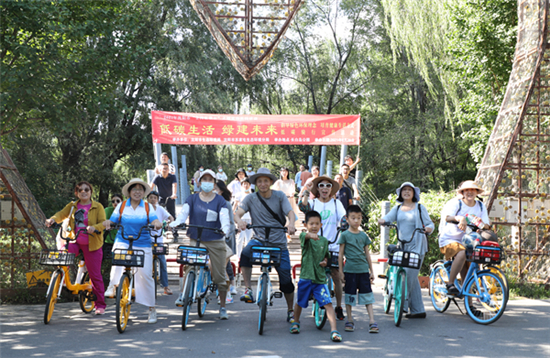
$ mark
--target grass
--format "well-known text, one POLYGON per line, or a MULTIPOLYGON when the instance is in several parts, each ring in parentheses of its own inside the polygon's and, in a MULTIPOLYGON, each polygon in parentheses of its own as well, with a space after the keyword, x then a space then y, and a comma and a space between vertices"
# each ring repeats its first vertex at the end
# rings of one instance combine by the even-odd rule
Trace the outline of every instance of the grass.
POLYGON ((524 298, 535 299, 550 299, 550 285, 545 285, 541 283, 523 282, 516 279, 509 279, 510 291, 510 295, 512 299, 520 299, 524 298))

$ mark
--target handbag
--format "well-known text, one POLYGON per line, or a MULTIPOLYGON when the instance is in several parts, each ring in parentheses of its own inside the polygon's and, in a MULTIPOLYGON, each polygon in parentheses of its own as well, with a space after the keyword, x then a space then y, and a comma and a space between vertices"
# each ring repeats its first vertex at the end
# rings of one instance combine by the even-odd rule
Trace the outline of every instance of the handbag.
POLYGON ((66 242, 62 237, 68 237, 70 231, 68 231, 68 225, 74 209, 74 205, 73 205, 70 212, 68 217, 62 221, 62 226, 59 230, 56 236, 56 245, 58 250, 62 249, 66 242))

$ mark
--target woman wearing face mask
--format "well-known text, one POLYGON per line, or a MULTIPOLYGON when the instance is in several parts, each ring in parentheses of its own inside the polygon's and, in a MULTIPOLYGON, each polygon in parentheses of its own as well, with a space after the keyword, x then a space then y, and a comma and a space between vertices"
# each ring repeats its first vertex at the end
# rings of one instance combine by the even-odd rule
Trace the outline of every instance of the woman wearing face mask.
POLYGON ((218 172, 216 174, 216 179, 219 180, 223 181, 225 185, 225 181, 226 182, 228 178, 221 165, 219 165, 218 168, 218 172))
MULTIPOLYGON (((225 307, 228 287, 225 270, 228 249, 224 237, 230 234, 230 215, 227 206, 226 200, 214 191, 215 183, 215 173, 211 170, 207 169, 202 172, 199 178, 200 192, 189 196, 183 206, 177 218, 170 226, 173 227, 185 223, 188 217, 190 224, 220 229, 224 232, 225 236, 209 230, 203 230, 201 240, 201 246, 206 247, 210 257, 212 281, 217 284, 220 300, 220 308, 219 315, 220 319, 225 320, 229 318, 225 307)), ((191 246, 195 246, 198 233, 197 228, 189 228, 186 233, 191 239, 191 246)), ((183 304, 183 298, 181 294, 176 303, 178 306, 183 304)))
MULTIPOLYGON (((247 245, 251 238, 253 233, 253 229, 245 229, 247 230, 240 231, 236 239, 236 250, 235 254, 240 257, 243 248, 247 245)), ((244 178, 241 182, 242 191, 235 197, 233 208, 233 212, 235 212, 242 201, 243 201, 245 197, 251 193, 251 186, 248 178, 244 178)), ((251 218, 249 213, 245 213, 241 219, 247 224, 251 224, 251 218)))

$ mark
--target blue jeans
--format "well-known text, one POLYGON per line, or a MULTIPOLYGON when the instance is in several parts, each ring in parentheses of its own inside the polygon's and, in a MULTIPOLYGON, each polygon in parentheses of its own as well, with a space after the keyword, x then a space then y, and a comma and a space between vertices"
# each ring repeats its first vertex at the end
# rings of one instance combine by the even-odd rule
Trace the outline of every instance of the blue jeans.
POLYGON ((160 278, 160 285, 163 287, 168 287, 168 283, 167 266, 166 259, 165 255, 158 255, 160 266, 160 274, 159 272, 160 278))
MULTIPOLYGON (((276 267, 279 279, 280 289, 283 293, 294 293, 294 284, 292 283, 291 272, 291 266, 288 248, 281 251, 281 261, 280 266, 276 267)), ((252 255, 251 250, 252 246, 265 246, 265 243, 262 242, 255 239, 252 239, 243 250, 241 254, 240 261, 240 267, 252 267, 252 264, 250 262, 250 258, 252 255)))

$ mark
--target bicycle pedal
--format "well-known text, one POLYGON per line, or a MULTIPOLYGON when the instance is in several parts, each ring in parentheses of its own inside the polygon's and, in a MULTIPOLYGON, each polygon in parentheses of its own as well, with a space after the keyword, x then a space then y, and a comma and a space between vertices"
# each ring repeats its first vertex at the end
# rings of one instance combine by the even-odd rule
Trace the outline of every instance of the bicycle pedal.
POLYGON ((377 276, 379 277, 377 278, 386 279, 387 277, 387 276, 383 274, 381 274, 377 276))
POLYGON ((281 298, 283 297, 283 293, 278 291, 279 292, 274 292, 273 295, 275 298, 281 298))

